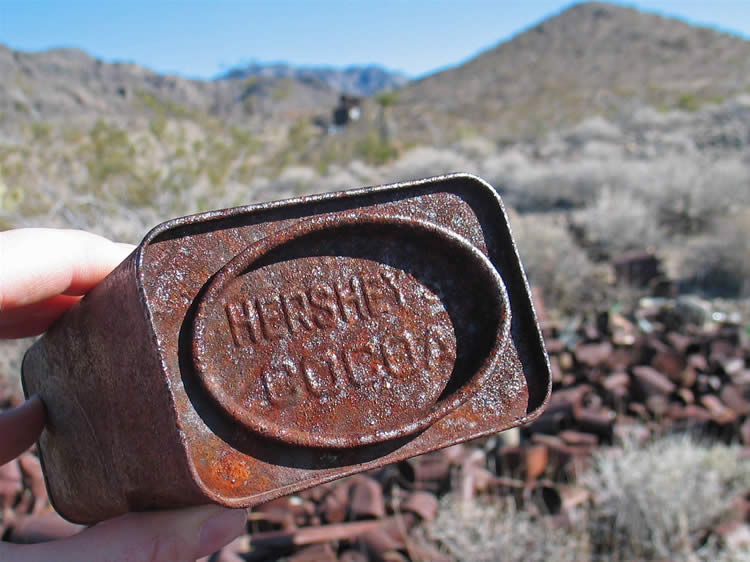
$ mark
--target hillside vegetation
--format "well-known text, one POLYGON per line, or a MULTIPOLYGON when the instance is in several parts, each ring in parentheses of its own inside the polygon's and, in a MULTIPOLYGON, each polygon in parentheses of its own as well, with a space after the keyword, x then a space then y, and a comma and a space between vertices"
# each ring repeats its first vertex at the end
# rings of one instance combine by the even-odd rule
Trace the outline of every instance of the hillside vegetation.
POLYGON ((325 127, 339 93, 317 79, 258 75, 203 81, 160 75, 132 64, 108 64, 73 49, 28 54, 0 47, 0 72, 9 79, 0 82, 0 228, 40 225, 82 228, 136 243, 151 226, 173 217, 212 209, 459 171, 475 173, 491 182, 504 198, 530 279, 539 288, 550 313, 567 314, 631 300, 645 293, 616 283, 610 262, 624 252, 653 251, 663 262, 666 275, 685 289, 713 297, 744 298, 748 293, 750 226, 750 41, 617 5, 590 3, 574 6, 461 65, 364 100, 361 120, 336 130, 325 127))
POLYGON ((750 42, 732 35, 624 7, 600 3, 586 3, 573 6, 557 16, 539 23, 460 66, 428 77, 405 88, 393 112, 420 132, 429 130, 429 114, 438 112, 455 128, 468 128, 495 136, 536 136, 595 114, 611 119, 628 118, 639 106, 648 105, 664 110, 676 108, 692 111, 709 102, 720 102, 750 87, 750 42))

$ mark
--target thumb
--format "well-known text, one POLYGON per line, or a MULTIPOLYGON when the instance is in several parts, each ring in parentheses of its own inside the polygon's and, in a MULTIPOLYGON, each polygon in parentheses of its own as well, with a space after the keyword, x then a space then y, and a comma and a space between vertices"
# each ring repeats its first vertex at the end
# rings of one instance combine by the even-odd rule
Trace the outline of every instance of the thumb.
POLYGON ((114 562, 179 561, 192 561, 218 551, 245 530, 246 514, 245 510, 232 510, 213 505, 171 511, 132 513, 100 523, 72 537, 59 541, 27 546, 20 546, 8 553, 17 555, 19 560, 50 560, 67 561, 96 560, 114 562))
POLYGON ((0 413, 0 462, 0 466, 8 462, 18 456, 32 445, 39 437, 44 427, 46 418, 44 405, 39 397, 35 395, 22 405, 10 410, 0 413))

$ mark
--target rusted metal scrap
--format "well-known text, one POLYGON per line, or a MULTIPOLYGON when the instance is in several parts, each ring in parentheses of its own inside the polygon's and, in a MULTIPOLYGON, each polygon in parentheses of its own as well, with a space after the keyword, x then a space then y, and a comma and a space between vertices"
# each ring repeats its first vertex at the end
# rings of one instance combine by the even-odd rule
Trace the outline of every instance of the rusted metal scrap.
POLYGON ((549 366, 526 282, 499 197, 490 186, 472 175, 449 176, 211 212, 172 220, 153 229, 128 259, 66 314, 27 352, 22 370, 25 394, 41 394, 50 420, 38 444, 52 503, 69 520, 88 524, 129 511, 217 502, 232 507, 250 506, 332 480, 525 423, 539 415, 551 390, 549 366))

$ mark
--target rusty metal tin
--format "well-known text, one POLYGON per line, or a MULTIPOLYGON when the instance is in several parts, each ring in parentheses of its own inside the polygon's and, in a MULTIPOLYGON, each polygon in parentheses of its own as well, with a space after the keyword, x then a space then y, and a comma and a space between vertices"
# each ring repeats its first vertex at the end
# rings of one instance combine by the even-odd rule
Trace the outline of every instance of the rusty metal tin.
POLYGON ((215 502, 232 507, 246 507, 331 480, 526 423, 540 413, 550 393, 550 372, 530 294, 500 199, 489 185, 474 176, 460 174, 212 212, 168 221, 152 230, 131 256, 48 331, 27 353, 22 369, 26 395, 41 394, 50 418, 39 444, 51 500, 66 519, 89 523, 130 511, 215 502))

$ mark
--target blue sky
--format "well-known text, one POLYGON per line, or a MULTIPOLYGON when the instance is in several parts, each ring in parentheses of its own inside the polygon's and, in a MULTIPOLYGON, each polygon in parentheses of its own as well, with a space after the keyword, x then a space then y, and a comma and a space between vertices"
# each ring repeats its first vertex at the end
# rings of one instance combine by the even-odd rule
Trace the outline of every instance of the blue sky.
MULTIPOLYGON (((570 3, 550 0, 332 0, 206 1, 124 0, 0 0, 0 43, 22 50, 37 50, 62 46, 77 47, 105 60, 135 62, 161 72, 172 72, 193 77, 210 78, 244 61, 286 61, 297 64, 323 64, 339 66, 374 62, 416 77, 464 60, 566 7, 570 3)), ((750 0, 646 0, 628 5, 731 31, 750 39, 750 0)))

